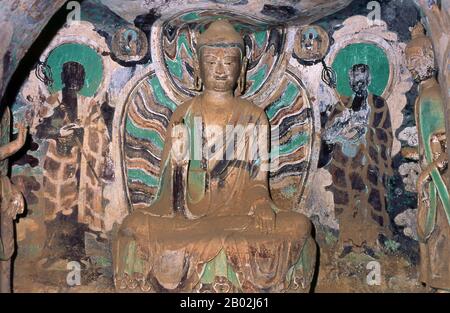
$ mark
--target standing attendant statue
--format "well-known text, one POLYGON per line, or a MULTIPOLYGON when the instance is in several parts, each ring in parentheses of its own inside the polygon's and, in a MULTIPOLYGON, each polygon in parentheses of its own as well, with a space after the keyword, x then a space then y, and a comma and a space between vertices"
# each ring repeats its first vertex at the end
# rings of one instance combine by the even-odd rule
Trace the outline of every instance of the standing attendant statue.
MULTIPOLYGON (((14 229, 14 221, 18 214, 24 213, 24 200, 22 195, 12 183, 7 175, 7 166, 3 166, 0 178, 0 265, 0 293, 11 293, 11 276, 12 258, 15 250, 14 229)), ((6 162, 8 158, 12 156, 24 146, 26 140, 27 130, 25 125, 22 123, 18 125, 18 135, 17 139, 0 147, 0 162, 6 162)), ((6 127, 9 127, 9 116, 10 112, 6 108, 3 119, 8 121, 6 127)), ((2 126, 2 131, 5 129, 2 126)))
POLYGON ((445 174, 448 169, 448 163, 445 124, 444 102, 441 95, 441 90, 437 80, 434 53, 431 41, 425 34, 423 26, 419 24, 414 27, 412 34, 412 40, 406 48, 407 63, 410 71, 419 86, 419 94, 415 106, 416 123, 418 130, 420 163, 422 170, 417 182, 418 200, 418 211, 417 228, 420 246, 420 280, 429 287, 442 291, 450 291, 450 216, 449 183, 445 174))

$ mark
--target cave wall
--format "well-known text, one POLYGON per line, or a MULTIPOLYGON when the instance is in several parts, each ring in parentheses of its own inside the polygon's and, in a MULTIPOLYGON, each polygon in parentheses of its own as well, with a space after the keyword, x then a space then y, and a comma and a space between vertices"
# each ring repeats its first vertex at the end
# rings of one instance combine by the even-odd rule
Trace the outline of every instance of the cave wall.
POLYGON ((2 30, 0 41, 0 58, 3 62, 0 62, 0 95, 3 96, 4 90, 16 69, 19 63, 24 57, 30 47, 38 37, 48 22, 65 1, 64 0, 48 1, 40 1, 16 0, 12 1, 6 0, 2 0, 0 3, 1 10, 0 15, 0 26, 2 30))

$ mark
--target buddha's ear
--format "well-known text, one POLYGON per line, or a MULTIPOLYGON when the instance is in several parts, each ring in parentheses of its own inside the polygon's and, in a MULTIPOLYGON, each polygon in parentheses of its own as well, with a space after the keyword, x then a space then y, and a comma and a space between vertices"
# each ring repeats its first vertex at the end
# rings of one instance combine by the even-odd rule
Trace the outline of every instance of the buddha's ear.
POLYGON ((238 89, 240 93, 240 95, 243 95, 245 93, 246 85, 246 76, 247 72, 248 62, 249 61, 247 57, 244 57, 242 61, 242 63, 240 75, 238 81, 238 89))
POLYGON ((194 82, 194 90, 197 91, 201 91, 203 87, 203 84, 200 73, 200 68, 198 58, 194 58, 193 66, 194 82))

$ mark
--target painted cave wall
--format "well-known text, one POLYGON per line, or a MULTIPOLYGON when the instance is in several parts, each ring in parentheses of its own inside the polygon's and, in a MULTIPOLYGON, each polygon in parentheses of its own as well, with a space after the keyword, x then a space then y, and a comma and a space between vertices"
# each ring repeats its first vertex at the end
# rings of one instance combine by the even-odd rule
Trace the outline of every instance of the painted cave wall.
MULTIPOLYGON (((333 186, 333 171, 330 167, 330 157, 320 138, 327 121, 327 113, 337 96, 321 79, 323 64, 304 64, 296 56, 299 25, 292 23, 287 27, 273 26, 265 20, 224 10, 195 9, 191 6, 170 20, 161 20, 157 9, 144 14, 120 16, 100 1, 86 0, 81 5, 81 22, 62 25, 54 38, 44 43, 16 97, 8 100, 14 121, 25 120, 30 126, 29 149, 12 159, 12 179, 25 195, 27 206, 26 218, 22 218, 17 226, 18 250, 15 269, 17 290, 27 290, 26 275, 35 275, 44 289, 61 291, 60 279, 65 279, 67 262, 76 261, 82 263, 84 286, 101 280, 107 288, 111 288, 111 241, 118 224, 129 211, 147 205, 153 200, 159 180, 159 162, 168 121, 175 107, 193 95, 193 42, 196 31, 201 30, 210 21, 220 16, 230 18, 245 36, 245 44, 251 53, 246 96, 264 108, 274 129, 280 132, 280 160, 270 177, 272 196, 284 207, 304 213, 314 222, 316 239, 321 249, 321 257, 317 290, 352 290, 356 291, 416 290, 418 247, 415 223, 417 196, 415 184, 419 171, 414 110, 416 87, 405 65, 404 47, 410 38, 410 29, 423 17, 412 1, 381 0, 381 21, 369 25, 366 18, 370 11, 365 0, 357 0, 345 9, 316 21, 329 34, 331 46, 324 63, 336 70, 338 94, 349 96, 347 73, 350 66, 359 63, 368 63, 372 71, 371 92, 385 99, 384 110, 390 114, 389 131, 393 134, 386 155, 392 170, 386 187, 378 190, 378 202, 386 201, 384 226, 388 230, 380 240, 380 247, 360 254, 354 252, 340 257, 339 237, 342 227, 333 186), (367 273, 365 265, 371 260, 378 260, 387 270, 382 286, 367 286, 364 281, 367 273), (60 128, 76 121, 85 126, 62 140, 58 137, 60 128), (66 84, 80 85, 76 93, 66 90, 66 84), (135 58, 130 58, 123 49, 134 49, 135 58), (52 275, 40 275, 34 264, 52 275)), ((289 9, 265 7, 273 19, 289 13, 289 9)))

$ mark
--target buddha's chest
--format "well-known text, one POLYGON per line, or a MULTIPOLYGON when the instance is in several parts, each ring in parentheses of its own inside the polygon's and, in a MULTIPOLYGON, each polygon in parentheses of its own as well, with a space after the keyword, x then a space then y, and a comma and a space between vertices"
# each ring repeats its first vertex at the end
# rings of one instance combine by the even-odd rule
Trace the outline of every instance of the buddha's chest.
POLYGON ((203 127, 206 129, 211 129, 215 128, 216 129, 218 128, 224 130, 228 124, 230 124, 231 120, 230 122, 231 117, 227 112, 223 112, 214 114, 213 112, 208 112, 210 113, 204 114, 202 115, 202 119, 203 127))

